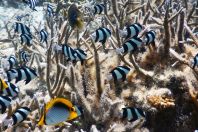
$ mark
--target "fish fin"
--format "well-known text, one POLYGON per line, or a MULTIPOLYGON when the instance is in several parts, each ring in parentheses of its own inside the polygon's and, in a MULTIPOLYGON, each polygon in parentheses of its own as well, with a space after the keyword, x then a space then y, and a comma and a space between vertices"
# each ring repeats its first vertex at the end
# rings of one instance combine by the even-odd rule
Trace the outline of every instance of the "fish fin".
POLYGON ((104 45, 105 44, 107 39, 104 39, 99 41, 100 42, 104 45))
POLYGON ((117 48, 116 51, 116 53, 121 55, 123 53, 123 49, 121 48, 117 48))
POLYGON ((45 123, 45 114, 46 108, 46 104, 44 102, 44 105, 41 110, 41 116, 38 122, 39 127, 40 126, 43 126, 45 123))
POLYGON ((83 20, 81 18, 77 18, 77 25, 78 29, 82 29, 84 26, 83 20))
POLYGON ((15 82, 15 83, 19 82, 19 77, 16 77, 15 82))
POLYGON ((69 121, 74 119, 78 117, 78 116, 77 112, 73 111, 71 111, 70 114, 69 118, 67 120, 69 121))
POLYGON ((42 115, 41 118, 38 123, 39 126, 43 126, 44 124, 44 115, 42 115))
POLYGON ((28 84, 31 80, 30 79, 26 79, 25 82, 25 84, 28 84))
POLYGON ((69 100, 62 98, 57 98, 50 100, 51 101, 46 104, 46 110, 48 110, 50 108, 56 103, 60 102, 66 105, 71 108, 73 106, 71 102, 69 100))
POLYGON ((1 82, 4 90, 5 89, 9 87, 8 86, 6 82, 2 79, 1 78, 1 82))
POLYGON ((126 75, 124 74, 122 78, 122 81, 125 81, 126 79, 126 75))

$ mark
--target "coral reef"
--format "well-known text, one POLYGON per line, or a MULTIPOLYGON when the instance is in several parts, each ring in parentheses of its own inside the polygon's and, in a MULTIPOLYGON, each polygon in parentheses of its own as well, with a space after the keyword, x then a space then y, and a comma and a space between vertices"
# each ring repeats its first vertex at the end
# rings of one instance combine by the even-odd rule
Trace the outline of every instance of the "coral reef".
MULTIPOLYGON (((19 50, 26 50, 31 56, 27 66, 37 69, 38 77, 26 85, 22 81, 16 84, 20 89, 20 93, 8 109, 5 114, 0 115, 0 131, 88 131, 95 132, 99 131, 116 132, 128 131, 159 132, 191 132, 198 129, 198 66, 198 62, 193 62, 194 58, 198 52, 198 25, 198 2, 194 0, 186 0, 182 1, 174 0, 102 0, 93 1, 85 0, 80 1, 62 0, 51 0, 43 2, 40 2, 37 8, 37 13, 22 5, 18 8, 21 11, 4 19, 5 15, 0 14, 0 23, 2 23, 0 36, 0 56, 1 60, 12 54, 19 58, 19 50), (38 121, 43 111, 43 105, 52 99, 58 97, 62 97, 83 108, 83 115, 73 121, 64 122, 60 125, 50 126, 38 126, 38 121), (143 25, 143 30, 136 36, 143 39, 146 33, 151 30, 156 32, 154 44, 140 46, 136 51, 131 51, 126 54, 119 54, 115 51, 120 48, 126 41, 120 31, 134 23, 138 23, 143 25), (21 45, 14 32, 12 25, 16 22, 15 17, 28 13, 30 16, 22 18, 21 22, 29 26, 33 35, 32 46, 21 45), (3 126, 3 119, 8 119, 16 109, 22 106, 27 106, 31 108, 31 113, 26 120, 14 126, 8 128, 3 126), (68 18, 68 9, 74 3, 83 14, 84 29, 71 28, 68 18), (61 52, 63 44, 66 44, 74 49, 78 48, 82 49, 86 52, 87 58, 83 62, 70 60, 61 52), (130 122, 122 118, 122 107, 136 107, 142 109, 146 114, 146 118, 130 122), (122 65, 130 67, 130 71, 126 76, 126 80, 109 80, 108 75, 113 68, 122 65), (91 34, 100 27, 105 27, 111 30, 111 35, 107 40, 105 44, 97 43, 92 39, 91 34), (47 43, 41 43, 38 36, 41 29, 45 29, 49 33, 47 43), (101 14, 94 14, 93 6, 101 3, 105 5, 104 10, 101 14), (48 16, 47 9, 48 3, 53 6, 54 11, 52 16, 48 16), (196 63, 195 69, 192 65, 196 63)), ((0 76, 4 79, 5 72, 1 64, 0 76)), ((22 4, 21 0, 15 3, 22 4)), ((2 9, 7 10, 8 6, 2 9)))

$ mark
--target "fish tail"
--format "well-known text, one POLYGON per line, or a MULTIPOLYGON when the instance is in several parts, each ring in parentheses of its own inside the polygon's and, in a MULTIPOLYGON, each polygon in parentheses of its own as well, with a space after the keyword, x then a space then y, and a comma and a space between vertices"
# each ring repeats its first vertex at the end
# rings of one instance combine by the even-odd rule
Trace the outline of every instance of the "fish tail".
POLYGON ((119 33, 121 37, 125 37, 127 34, 128 33, 122 30, 119 30, 119 33))
POLYGON ((122 54, 123 52, 122 48, 117 48, 116 51, 117 54, 122 54))

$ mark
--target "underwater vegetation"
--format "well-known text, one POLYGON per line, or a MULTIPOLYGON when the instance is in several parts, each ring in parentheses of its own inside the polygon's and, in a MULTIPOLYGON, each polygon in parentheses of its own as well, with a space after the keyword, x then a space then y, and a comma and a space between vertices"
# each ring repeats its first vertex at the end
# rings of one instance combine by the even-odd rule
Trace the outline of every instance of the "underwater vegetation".
POLYGON ((10 0, 4 1, 0 1, 0 5, 5 6, 0 9, 0 25, 0 125, 0 131, 6 131, 11 132, 20 131, 55 131, 72 132, 76 131, 85 132, 132 132, 192 132, 198 130, 198 2, 195 0, 185 0, 181 1, 175 0, 79 0, 20 0, 14 1, 10 0), (13 16, 4 14, 11 8, 13 16))

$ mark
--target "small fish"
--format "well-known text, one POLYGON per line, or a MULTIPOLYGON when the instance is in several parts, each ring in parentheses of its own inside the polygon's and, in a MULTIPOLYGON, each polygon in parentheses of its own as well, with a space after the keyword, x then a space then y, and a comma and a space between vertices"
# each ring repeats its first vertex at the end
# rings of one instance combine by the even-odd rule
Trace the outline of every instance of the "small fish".
POLYGON ((123 38, 124 36, 126 40, 133 37, 137 37, 139 33, 143 30, 143 26, 141 24, 137 23, 133 24, 129 26, 128 26, 121 31, 121 35, 123 38))
POLYGON ((48 16, 53 16, 54 15, 53 6, 49 4, 47 6, 47 12, 48 16))
POLYGON ((68 60, 74 61, 76 59, 75 54, 76 53, 74 49, 73 49, 69 46, 65 44, 63 45, 62 46, 62 51, 64 55, 68 58, 68 60))
POLYGON ((12 125, 15 125, 24 121, 24 119, 25 121, 27 117, 31 111, 31 109, 27 107, 22 107, 18 109, 17 109, 13 115, 11 117, 12 121, 12 125))
POLYGON ((8 88, 8 86, 6 82, 2 79, 0 77, 0 91, 4 91, 3 90, 8 88))
POLYGON ((75 28, 82 29, 84 24, 82 17, 82 14, 79 10, 75 4, 73 4, 69 7, 68 14, 68 19, 70 26, 74 29, 75 28))
POLYGON ((108 77, 108 80, 112 80, 113 79, 116 81, 120 80, 125 81, 126 79, 126 77, 130 70, 130 68, 126 66, 117 66, 117 67, 112 70, 111 69, 110 75, 106 76, 108 77))
POLYGON ((124 43, 121 48, 116 49, 116 52, 119 54, 124 54, 129 52, 132 51, 134 52, 135 51, 140 47, 141 47, 141 46, 143 43, 141 39, 137 37, 133 37, 135 38, 132 38, 124 43))
POLYGON ((25 84, 27 84, 33 79, 37 77, 37 74, 35 70, 27 67, 22 67, 17 69, 18 76, 16 78, 16 82, 15 83, 19 82, 17 81, 25 80, 25 84))
POLYGON ((46 42, 47 43, 48 34, 43 28, 39 33, 40 37, 40 41, 41 43, 46 42))
POLYGON ((100 14, 104 11, 105 7, 105 5, 103 4, 98 4, 94 6, 94 15, 99 14, 100 14))
POLYGON ((9 97, 5 96, 0 96, 0 108, 1 114, 5 113, 5 112, 7 108, 10 104, 11 103, 11 99, 9 97))
POLYGON ((43 113, 38 123, 39 126, 46 125, 57 125, 65 121, 69 121, 74 119, 81 115, 82 113, 82 109, 79 107, 73 105, 69 100, 62 98, 57 98, 53 99, 49 102, 48 102, 44 108, 43 113))
POLYGON ((192 66, 193 64, 192 68, 194 69, 197 65, 198 67, 198 52, 192 61, 192 66))
POLYGON ((6 82, 6 83, 8 86, 8 88, 4 89, 1 91, 0 90, 0 94, 7 96, 13 97, 13 98, 17 96, 18 96, 19 92, 19 88, 13 84, 9 82, 6 82))
POLYGON ((111 31, 107 28, 100 28, 98 29, 91 35, 92 39, 96 42, 100 42, 104 45, 109 37, 111 36, 111 31))
POLYGON ((29 7, 34 11, 38 11, 34 8, 36 8, 36 4, 38 3, 38 0, 29 0, 28 3, 29 7))
POLYGON ((13 67, 18 63, 16 57, 13 55, 11 55, 8 59, 9 65, 9 69, 15 68, 13 67))
POLYGON ((153 30, 148 31, 150 32, 146 32, 145 37, 146 38, 142 41, 146 43, 146 45, 149 45, 150 43, 154 43, 155 41, 156 36, 155 38, 156 34, 157 33, 153 30))
POLYGON ((11 69, 6 71, 7 79, 9 82, 14 79, 18 76, 17 70, 15 69, 11 69))
POLYGON ((27 63, 28 62, 30 58, 26 51, 21 51, 19 52, 20 56, 20 59, 25 63, 27 63))
POLYGON ((22 16, 16 16, 16 20, 19 21, 23 20, 22 19, 22 16))
POLYGON ((21 22, 16 22, 14 27, 14 31, 15 33, 26 34, 31 34, 30 29, 29 27, 24 24, 20 23, 21 22))
POLYGON ((24 14, 26 15, 17 15, 16 18, 17 21, 21 21, 22 19, 23 18, 27 16, 29 16, 29 14, 24 14))
POLYGON ((128 107, 124 108, 122 108, 122 118, 125 119, 127 118, 128 121, 131 122, 135 121, 141 118, 145 118, 145 116, 146 116, 144 111, 138 108, 128 107))
POLYGON ((32 44, 32 36, 29 34, 22 34, 20 35, 21 41, 22 46, 24 44, 26 44, 27 46, 31 46, 32 44))
POLYGON ((87 55, 83 50, 78 48, 79 49, 75 49, 75 52, 77 53, 74 54, 76 58, 75 60, 77 61, 81 61, 81 64, 83 64, 83 61, 86 59, 87 55))

